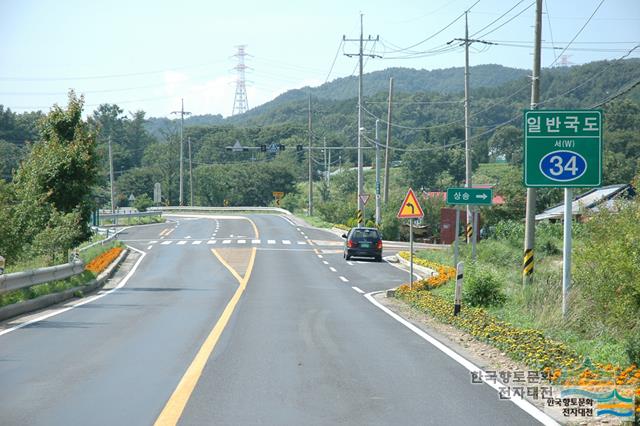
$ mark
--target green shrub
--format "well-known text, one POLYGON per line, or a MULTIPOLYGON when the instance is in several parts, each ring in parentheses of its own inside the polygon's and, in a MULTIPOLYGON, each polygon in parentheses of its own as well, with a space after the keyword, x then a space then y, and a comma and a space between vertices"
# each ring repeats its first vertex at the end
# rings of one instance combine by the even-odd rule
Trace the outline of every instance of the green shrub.
POLYGON ((502 278, 495 272, 487 267, 475 265, 470 267, 465 271, 464 288, 463 298, 466 303, 472 306, 501 306, 506 300, 506 296, 503 291, 504 283, 502 278))
POLYGON ((628 338, 626 342, 625 349, 627 355, 629 359, 630 363, 640 366, 640 335, 636 334, 628 338))

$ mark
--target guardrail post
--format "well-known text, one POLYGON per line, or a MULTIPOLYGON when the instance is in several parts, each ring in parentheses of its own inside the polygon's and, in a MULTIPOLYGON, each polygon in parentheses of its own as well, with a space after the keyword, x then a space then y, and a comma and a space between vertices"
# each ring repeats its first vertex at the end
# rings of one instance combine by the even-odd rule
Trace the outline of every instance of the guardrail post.
POLYGON ((456 316, 460 313, 461 309, 462 292, 463 278, 463 268, 464 270, 463 262, 459 262, 457 265, 457 274, 455 291, 454 308, 454 316, 456 316))

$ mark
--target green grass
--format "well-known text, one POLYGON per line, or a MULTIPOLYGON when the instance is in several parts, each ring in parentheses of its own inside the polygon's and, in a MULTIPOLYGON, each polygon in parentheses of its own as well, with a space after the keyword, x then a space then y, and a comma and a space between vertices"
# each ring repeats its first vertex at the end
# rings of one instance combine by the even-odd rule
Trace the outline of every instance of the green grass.
MULTIPOLYGON (((118 218, 118 225, 123 226, 139 225, 143 224, 162 223, 167 220, 160 215, 156 216, 132 217, 118 218)), ((101 226, 110 225, 114 225, 114 220, 110 219, 101 220, 101 226)))
MULTIPOLYGON (((564 321, 561 311, 561 257, 539 255, 536 264, 535 283, 524 288, 521 281, 521 250, 504 241, 486 240, 478 243, 477 247, 478 263, 491 268, 503 278, 506 284, 504 289, 508 300, 503 306, 486 308, 493 316, 522 328, 534 328, 543 331, 548 337, 565 343, 583 357, 589 357, 595 362, 623 365, 628 364, 629 360, 625 352, 624 339, 611 335, 610 331, 604 328, 598 332, 584 330, 579 319, 571 316, 564 321)), ((453 249, 448 250, 421 250, 416 253, 417 257, 444 264, 453 265, 453 249)), ((451 281, 445 285, 431 291, 435 294, 449 300, 453 300, 455 291, 455 282, 451 281)), ((471 260, 471 248, 464 244, 460 244, 460 259, 468 265, 471 260)), ((585 312, 574 306, 576 312, 585 312)))
POLYGON ((315 216, 306 216, 294 215, 297 217, 305 221, 311 225, 315 227, 329 229, 333 227, 333 224, 325 221, 319 217, 315 216))

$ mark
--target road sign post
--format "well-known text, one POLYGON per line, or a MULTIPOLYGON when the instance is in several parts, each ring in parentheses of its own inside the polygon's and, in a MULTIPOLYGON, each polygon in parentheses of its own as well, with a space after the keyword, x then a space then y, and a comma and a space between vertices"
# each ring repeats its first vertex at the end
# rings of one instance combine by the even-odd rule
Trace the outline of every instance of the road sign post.
POLYGON ((456 268, 457 272, 456 279, 456 283, 454 301, 454 316, 457 316, 461 310, 462 292, 463 278, 464 266, 463 262, 458 262, 460 263, 456 263, 456 268))
POLYGON ((362 203, 362 215, 363 216, 358 219, 358 223, 363 223, 364 226, 364 221, 366 217, 365 214, 366 205, 371 195, 367 194, 362 194, 358 197, 362 203))
POLYGON ((410 289, 412 289, 413 277, 413 220, 415 219, 422 218, 424 215, 423 211, 413 190, 410 187, 397 215, 398 219, 409 219, 410 221, 409 225, 410 231, 410 279, 409 283, 410 289))
POLYGON ((529 187, 565 188, 564 201, 562 307, 563 316, 565 319, 568 311, 568 294, 571 284, 572 211, 573 187, 598 187, 602 183, 602 110, 526 110, 524 116, 524 186, 529 187))
MULTIPOLYGON (((490 188, 461 188, 448 188, 446 203, 456 206, 456 236, 454 248, 454 264, 457 264, 458 256, 458 236, 459 216, 458 205, 484 206, 488 206, 492 205, 493 195, 493 190, 490 188)), ((467 238, 471 238, 472 246, 472 258, 475 262, 476 256, 476 244, 478 232, 478 212, 473 208, 472 223, 467 223, 467 227, 466 232, 467 238)))

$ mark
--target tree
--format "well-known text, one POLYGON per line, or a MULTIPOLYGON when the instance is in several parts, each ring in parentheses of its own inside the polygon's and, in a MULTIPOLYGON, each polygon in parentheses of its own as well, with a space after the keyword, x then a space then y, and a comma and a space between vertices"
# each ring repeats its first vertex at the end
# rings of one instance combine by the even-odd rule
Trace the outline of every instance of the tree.
POLYGON ((83 97, 78 98, 71 90, 66 110, 56 105, 41 123, 40 128, 42 140, 35 144, 33 149, 16 173, 15 184, 18 197, 20 201, 18 215, 21 219, 21 232, 30 240, 43 229, 47 228, 50 220, 54 220, 53 224, 66 222, 62 219, 58 220, 57 211, 62 215, 77 214, 79 218, 78 226, 80 231, 69 243, 78 244, 90 236, 89 221, 93 204, 92 195, 92 186, 97 183, 97 165, 95 137, 89 133, 86 125, 82 120, 83 97))
POLYGON ((522 150, 522 144, 523 138, 522 129, 510 125, 499 128, 495 131, 489 140, 489 156, 494 159, 499 156, 503 155, 508 162, 512 164, 520 160, 521 155, 519 154, 522 150))

